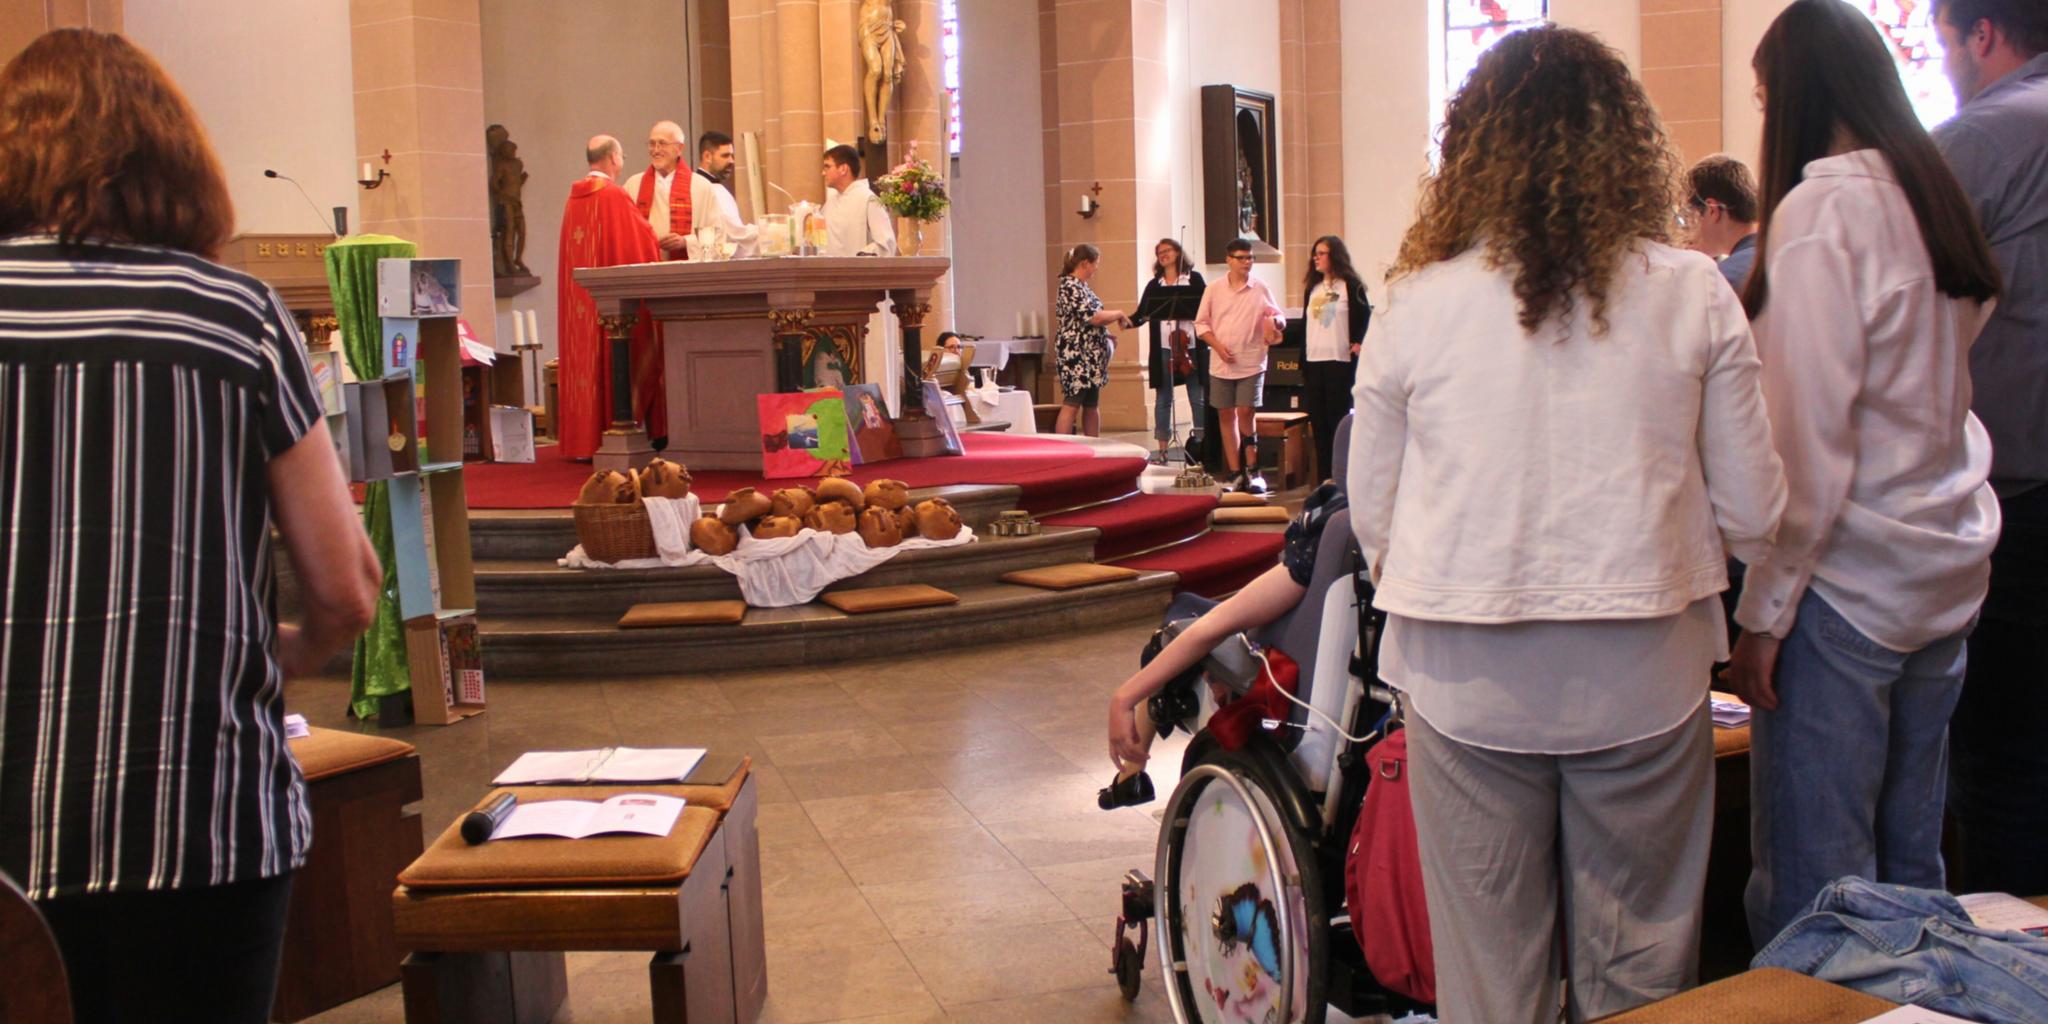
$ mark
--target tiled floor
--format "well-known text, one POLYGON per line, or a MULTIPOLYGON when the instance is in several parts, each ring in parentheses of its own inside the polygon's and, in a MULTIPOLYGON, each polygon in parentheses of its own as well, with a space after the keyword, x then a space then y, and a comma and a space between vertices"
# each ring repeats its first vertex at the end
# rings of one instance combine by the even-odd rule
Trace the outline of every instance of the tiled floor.
MULTIPOLYGON (((996 647, 908 655, 898 663, 605 682, 507 682, 493 687, 487 714, 456 726, 394 730, 422 750, 429 833, 468 807, 499 768, 527 749, 610 745, 697 745, 752 754, 762 793, 761 828, 770 991, 764 1022, 1143 1022, 1171 1020, 1155 975, 1136 1004, 1123 1003, 1107 970, 1119 879, 1129 867, 1150 865, 1157 823, 1143 810, 1100 811, 1093 799, 1110 774, 1103 730, 1108 693, 1133 669, 1148 628, 1135 626, 996 647)), ((588 1024, 648 1020, 645 954, 571 954, 569 1000, 558 1021, 588 1024)), ((289 703, 316 724, 344 728, 345 680, 293 683, 289 703)), ((313 1019, 324 1024, 403 1019, 395 985, 313 1019)), ((1162 747, 1165 765, 1178 765, 1180 743, 1162 747)))

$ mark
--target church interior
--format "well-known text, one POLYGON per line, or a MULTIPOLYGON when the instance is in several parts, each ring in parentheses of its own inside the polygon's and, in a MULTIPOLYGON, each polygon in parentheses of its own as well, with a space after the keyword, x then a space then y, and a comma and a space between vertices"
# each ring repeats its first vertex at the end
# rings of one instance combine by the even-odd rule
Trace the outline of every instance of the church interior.
MULTIPOLYGON (((232 235, 207 259, 272 289, 290 336, 283 361, 318 406, 294 434, 331 440, 350 518, 312 540, 289 504, 261 522, 260 630, 324 614, 334 550, 371 552, 364 614, 305 670, 259 651, 254 724, 298 822, 269 1016, 234 1020, 815 1023, 1506 1021, 1455 988, 1494 965, 1445 931, 1498 910, 1497 955, 1547 978, 1522 1021, 2048 1020, 2048 989, 1979 967, 1980 1016, 1881 1016, 1918 990, 1878 984, 1881 966, 1783 971, 1756 905, 1769 838, 1763 721, 1791 722, 1794 632, 1752 627, 1725 566, 1789 543, 1809 461, 1772 453, 1781 414, 1760 298, 1719 261, 1777 249, 1743 234, 1806 176, 1776 179, 1764 56, 1797 8, 1824 2, 1856 12, 1888 49, 1919 147, 1972 110, 1943 44, 2030 58, 1981 94, 2034 112, 2012 143, 2048 163, 2048 82, 2032 0, 157 0, 0 0, 0 68, 63 28, 120 36, 156 64, 195 114, 232 207, 232 235), (1478 343, 1422 314, 1426 287, 1484 261, 1422 254, 1428 226, 1462 216, 1437 188, 1485 156, 1461 147, 1457 116, 1514 97, 1465 85, 1513 69, 1504 40, 1558 29, 1595 43, 1653 140, 1654 267, 1702 297, 1658 321, 1593 284, 1563 321, 1717 333, 1726 360, 1687 366, 1686 432, 1753 417, 1764 443, 1722 462, 1705 438, 1633 481, 1570 457, 1454 453, 1454 429, 1510 415, 1469 405, 1431 436, 1420 388, 1525 370, 1519 358, 1429 363, 1478 343), (1544 911, 1509 906, 1510 856, 1482 868, 1426 804, 1443 749, 1587 759, 1648 737, 1648 698, 1596 729, 1568 721, 1601 706, 1570 685, 1532 715, 1561 747, 1471 746, 1453 682, 1407 683, 1384 663, 1392 643, 1420 676, 1501 647, 1449 639, 1699 612, 1710 656, 1686 671, 1690 803, 1659 825, 1639 793, 1595 843, 1543 817, 1544 911), (1453 610, 1451 577, 1401 581, 1402 532, 1430 533, 1447 566, 1509 548, 1518 528, 1586 536, 1587 504, 1508 526, 1513 509, 1582 469, 1643 508, 1701 507, 1711 555, 1681 602, 1624 606, 1587 579, 1624 557, 1676 559, 1676 534, 1527 550, 1600 612, 1453 610), (1389 505, 1394 555, 1368 525, 1367 470, 1495 495, 1470 513, 1389 505), (1581 887, 1602 911, 1680 890, 1624 940, 1682 949, 1667 977, 1598 942, 1581 887), (1717 154, 1738 161, 1751 216, 1696 181, 1717 154), (1664 832, 1673 853, 1653 885, 1614 866, 1664 832), (1740 537, 1731 481, 1748 473, 1771 527, 1740 537), (1762 692, 1744 687, 1751 633, 1770 643, 1762 692), (1406 448, 1367 412, 1408 400, 1406 448)), ((39 774, 66 669, 0 653, 0 954, 0 1020, 229 1020, 225 1014, 128 1018, 81 994, 65 920, 36 907, 132 883, 67 885, 56 863, 87 851, 39 774)), ((2041 506, 1999 446, 1952 495, 1983 491, 1954 544, 1976 539, 1974 602, 2032 571, 2031 613, 1994 655, 2039 679, 2041 506)), ((2048 965, 2048 886, 2034 870, 1961 876, 1956 800, 1929 892, 2010 890, 2010 932, 1963 928, 1986 963, 2048 965)), ((1616 460, 1650 442, 1603 438, 1573 367, 1537 423, 1616 460)), ((1977 204, 2008 308, 2041 300, 2010 254, 2040 251, 2048 219, 1995 232, 1977 204)), ((7 311, 12 262, 0 236, 0 368, 42 364, 7 311)), ((1983 629, 1887 644, 1843 606, 1867 665, 1983 629)), ((1957 447, 2016 428, 1970 406, 1968 372, 1952 420, 1957 447)), ((1790 597, 1805 624, 1838 579, 1808 565, 1790 597)), ((2041 788, 2048 715, 2033 697, 2024 742, 2041 788)), ((1942 781, 1944 709, 1910 773, 1942 781)), ((0 473, 0 511, 61 498, 22 490, 0 473)), ((246 849, 258 825, 215 825, 217 845, 246 849)), ((1620 130, 1599 106, 1564 136, 1620 130)), ((1538 667, 1584 640, 1516 653, 1538 667)), ((1777 288, 1779 310, 1823 288, 1777 288)))

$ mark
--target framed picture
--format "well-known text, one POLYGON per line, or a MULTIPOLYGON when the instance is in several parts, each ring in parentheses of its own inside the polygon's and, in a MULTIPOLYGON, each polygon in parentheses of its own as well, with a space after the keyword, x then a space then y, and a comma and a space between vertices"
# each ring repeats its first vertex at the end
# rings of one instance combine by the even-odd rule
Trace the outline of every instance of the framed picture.
POLYGON ((850 465, 845 398, 837 388, 811 391, 757 395, 757 405, 763 452, 763 475, 771 479, 817 477, 850 465))
POLYGON ((844 391, 845 418, 848 425, 852 464, 857 465, 870 464, 903 457, 903 448, 888 414, 879 383, 864 383, 849 386, 844 391))
POLYGON ((1241 237, 1253 240, 1254 257, 1261 262, 1278 262, 1282 242, 1278 224, 1279 198, 1276 153, 1276 100, 1271 94, 1224 85, 1209 85, 1201 87, 1204 261, 1221 263, 1228 243, 1241 237))

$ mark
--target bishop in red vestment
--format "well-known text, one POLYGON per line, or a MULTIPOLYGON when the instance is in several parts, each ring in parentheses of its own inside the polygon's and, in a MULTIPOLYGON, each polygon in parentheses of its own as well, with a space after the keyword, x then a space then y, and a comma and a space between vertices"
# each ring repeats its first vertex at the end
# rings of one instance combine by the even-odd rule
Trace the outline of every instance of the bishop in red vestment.
MULTIPOLYGON (((572 279, 574 269, 660 261, 662 255, 649 223, 630 196, 614 182, 624 163, 619 142, 607 135, 592 138, 586 150, 591 172, 572 188, 563 216, 558 264, 559 422, 555 431, 566 457, 590 459, 612 417, 610 346, 600 327, 594 299, 572 279)), ((667 424, 661 353, 654 324, 643 308, 636 322, 631 350, 635 414, 644 422, 650 439, 665 439, 667 424)))

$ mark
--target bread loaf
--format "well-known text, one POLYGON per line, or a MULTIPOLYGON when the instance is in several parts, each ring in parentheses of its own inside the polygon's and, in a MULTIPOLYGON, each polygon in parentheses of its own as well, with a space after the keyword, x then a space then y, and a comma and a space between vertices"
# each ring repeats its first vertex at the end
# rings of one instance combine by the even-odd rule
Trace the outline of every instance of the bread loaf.
POLYGON ((639 497, 635 479, 630 475, 612 470, 600 470, 593 473, 583 486, 576 500, 576 504, 633 504, 639 497))
POLYGON ((917 504, 915 514, 919 536, 934 540, 948 540, 957 535, 961 528, 962 522, 958 513, 946 499, 934 498, 917 504))
POLYGON ((720 520, 729 526, 737 526, 767 515, 772 509, 772 502, 767 496, 759 494, 753 487, 742 487, 728 494, 719 513, 720 520))
POLYGON ((781 489, 775 492, 771 500, 771 514, 801 519, 809 513, 818 503, 810 489, 799 487, 781 489))
POLYGON ((638 482, 642 497, 659 497, 679 500, 688 496, 690 492, 692 477, 686 467, 662 458, 655 458, 639 473, 638 482))
POLYGON ((848 479, 834 477, 821 480, 816 489, 816 499, 819 504, 836 501, 846 504, 850 510, 858 510, 865 504, 862 489, 848 479))
POLYGON ((803 527, 803 523, 794 517, 769 515, 750 528, 750 535, 757 540, 769 540, 796 536, 803 527))
POLYGON ((695 521, 690 530, 690 541, 693 548, 714 556, 728 554, 736 548, 738 536, 735 529, 714 516, 705 515, 695 521))
POLYGON ((895 512, 877 507, 868 507, 859 514, 857 531, 862 540, 870 547, 894 547, 902 541, 903 534, 895 512))
POLYGON ((885 509, 894 510, 905 508, 909 506, 909 491, 907 486, 902 480, 886 479, 879 479, 868 484, 863 492, 867 504, 878 506, 885 509))
POLYGON ((840 501, 833 501, 820 504, 814 508, 806 519, 806 524, 814 529, 837 534, 845 534, 854 532, 857 526, 856 514, 851 507, 840 501))

